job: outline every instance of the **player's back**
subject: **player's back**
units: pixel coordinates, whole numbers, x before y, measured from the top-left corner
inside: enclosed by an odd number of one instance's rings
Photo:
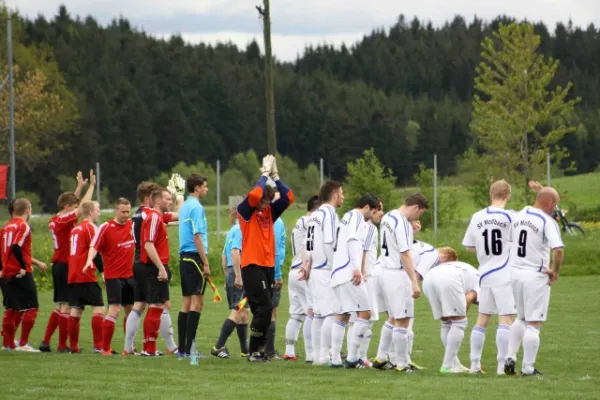
[[[333,256],[332,275],[332,284],[335,285],[351,280],[353,267],[352,269],[350,265],[352,257],[350,255],[350,247],[348,244],[349,240],[360,240],[360,234],[361,228],[364,222],[364,216],[359,210],[354,209],[349,211],[345,214],[340,222],[336,243]],[[362,254],[357,255],[356,259],[362,259]],[[358,265],[358,271],[362,267]]]
[[[438,254],[435,248],[431,244],[424,242],[418,241],[414,241],[413,247],[411,251],[416,272],[422,277],[423,279],[430,269],[437,265],[439,261]]]
[[[87,261],[88,253],[92,241],[96,234],[96,226],[89,221],[85,220],[71,230],[70,243],[70,251],[68,265],[68,280],[69,284],[76,283],[95,282],[97,281],[93,269],[90,269],[85,275],[81,272]]]
[[[60,263],[67,263],[69,258],[69,252],[70,234],[78,219],[77,213],[74,211],[69,211],[71,212],[59,213],[50,218],[49,223],[49,228],[53,239],[54,249],[52,260],[53,263],[59,262]]]
[[[564,247],[561,236],[559,226],[553,218],[541,210],[530,206],[526,207],[516,215],[512,225],[511,233],[511,237],[514,244],[514,249],[511,255],[510,265],[516,268],[540,271],[544,268],[550,268],[550,249]]]
[[[365,272],[367,276],[371,274],[377,262],[377,256],[379,240],[378,230],[376,226],[370,221],[366,222],[363,222],[361,229],[361,240],[363,245],[363,249],[366,254],[365,261]]]
[[[306,239],[307,225],[309,218],[308,216],[303,216],[298,219],[291,233],[291,237],[290,239],[292,251],[292,257],[291,268],[299,267],[302,263],[302,255],[303,251],[306,247]]]
[[[478,270],[471,265],[467,263],[459,261],[452,261],[440,264],[431,269],[429,273],[431,274],[444,273],[449,270],[451,271],[456,269],[461,271],[463,275],[463,279],[464,289],[465,294],[472,290],[476,290],[478,286],[480,274]]]
[[[402,269],[401,258],[401,254],[412,249],[413,241],[413,233],[411,225],[404,215],[397,210],[392,210],[384,215],[380,224],[380,260],[382,268],[393,269]]]
[[[322,269],[331,270],[333,262],[333,255],[339,227],[339,220],[337,215],[333,206],[327,204],[323,204],[312,214],[307,225],[306,244],[306,251],[310,254],[312,261],[312,269]]]
[[[2,234],[0,238],[0,244],[2,249],[1,256],[1,261],[3,269],[3,274],[5,279],[11,278],[19,273],[21,266],[14,255],[12,246],[16,244],[21,248],[22,257],[26,265],[26,271],[31,273],[31,230],[28,224],[20,218],[12,218],[2,229]]]

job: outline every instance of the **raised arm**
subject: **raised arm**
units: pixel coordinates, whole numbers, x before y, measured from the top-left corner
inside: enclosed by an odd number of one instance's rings
[[[264,193],[266,183],[268,178],[263,175],[259,179],[254,187],[248,194],[244,200],[238,205],[237,209],[239,214],[244,220],[249,221],[255,209],[259,205]],[[273,220],[277,219],[274,216]]]

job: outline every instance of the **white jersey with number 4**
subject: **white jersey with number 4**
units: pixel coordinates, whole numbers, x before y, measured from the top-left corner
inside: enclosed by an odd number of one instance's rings
[[[482,287],[490,287],[504,285],[510,283],[510,272],[508,267],[509,257],[511,250],[511,245],[509,237],[511,227],[515,214],[514,212],[500,208],[490,206],[475,213],[472,217],[462,243],[466,247],[475,248],[479,265],[480,283]]]
[[[352,280],[352,274],[354,270],[361,271],[361,265],[353,265],[352,260],[358,260],[362,261],[362,254],[363,244],[361,241],[361,229],[365,221],[362,213],[356,209],[347,212],[341,220],[333,258],[333,266],[331,276],[331,286],[334,287]],[[353,246],[357,253],[352,258],[350,253],[352,250],[348,243],[352,241],[357,241],[358,246]]]
[[[377,262],[377,251],[379,240],[378,229],[372,222],[368,221],[363,223],[361,229],[361,240],[363,243],[363,250],[366,255],[365,260],[365,272],[366,276],[370,276]]]
[[[333,205],[323,204],[310,216],[307,226],[306,239],[306,249],[307,257],[310,256],[311,260],[311,268],[316,270],[320,269],[331,270],[333,262],[333,251],[335,247],[336,238],[338,230],[339,220]]]
[[[564,247],[559,227],[556,221],[550,216],[541,210],[530,206],[526,207],[515,216],[510,235],[513,242],[513,248],[510,265],[515,268],[530,270],[541,272],[543,268],[550,268],[550,253],[551,249],[560,248]]]
[[[401,260],[401,254],[411,250],[413,245],[413,231],[410,223],[403,214],[396,210],[392,210],[383,216],[380,226],[381,230],[380,235],[380,257],[381,267],[387,269],[404,269]]]
[[[309,217],[307,216],[303,216],[298,219],[295,226],[292,231],[290,240],[292,249],[292,260],[291,269],[299,267],[302,263],[302,254],[306,244],[306,239],[307,225]]]

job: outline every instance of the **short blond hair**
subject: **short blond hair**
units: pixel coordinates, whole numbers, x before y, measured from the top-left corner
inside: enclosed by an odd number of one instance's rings
[[[502,179],[494,182],[491,184],[489,193],[492,200],[509,200],[511,193],[511,186],[506,180]]]
[[[450,262],[457,261],[458,259],[458,255],[455,249],[454,249],[450,247],[442,247],[438,249],[438,253],[446,256],[446,262]]]
[[[99,203],[96,201],[86,201],[81,204],[81,213],[83,218],[87,217],[93,212],[96,207],[99,207]]]

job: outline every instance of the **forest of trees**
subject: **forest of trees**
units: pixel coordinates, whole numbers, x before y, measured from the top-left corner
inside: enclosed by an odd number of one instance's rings
[[[192,165],[201,162],[214,166],[218,159],[225,171],[233,155],[252,149],[259,155],[266,153],[266,145],[262,55],[255,41],[242,50],[233,45],[187,45],[179,36],[163,42],[133,28],[125,18],[103,27],[92,17],[74,17],[62,6],[52,20],[14,17],[15,62],[23,70],[39,68],[46,73],[49,89],[61,96],[60,118],[40,128],[41,139],[21,144],[26,151],[17,153],[17,189],[38,192],[46,211],[53,211],[60,187],[57,176],[91,168],[98,160],[102,166],[102,181],[112,195],[124,195],[133,199],[137,182],[160,175],[180,162]],[[433,152],[438,154],[438,167],[443,176],[456,174],[458,157],[475,143],[469,131],[475,68],[481,57],[481,42],[502,22],[512,21],[504,16],[488,23],[476,19],[470,22],[458,17],[439,28],[400,16],[390,30],[375,30],[352,48],[310,47],[297,62],[275,65],[276,132],[279,152],[296,161],[302,169],[324,157],[326,174],[335,179],[344,179],[347,162],[357,158],[371,146],[382,163],[393,170],[399,184],[409,183],[421,163],[431,166]],[[561,61],[553,85],[574,82],[572,95],[582,98],[572,117],[576,132],[565,137],[562,144],[570,153],[563,165],[575,162],[577,173],[593,171],[598,166],[600,150],[600,31],[592,25],[584,29],[562,24],[553,27],[537,24],[534,31],[542,37],[540,52]],[[7,8],[0,11],[0,40],[5,43]],[[17,128],[17,139],[25,137],[26,125]],[[8,161],[6,146],[1,146],[0,160]],[[6,71],[6,54],[0,55],[2,71]],[[8,136],[3,125],[1,140]]]

